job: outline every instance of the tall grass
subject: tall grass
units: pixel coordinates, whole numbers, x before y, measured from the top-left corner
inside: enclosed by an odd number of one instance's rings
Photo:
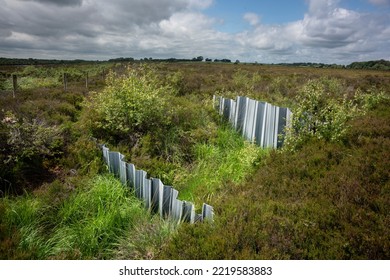
[[[187,200],[194,201],[197,206],[204,202],[212,203],[212,199],[215,193],[223,191],[224,185],[228,183],[238,184],[244,181],[251,174],[255,171],[257,165],[263,157],[267,155],[268,151],[260,148],[246,141],[232,128],[227,124],[220,127],[217,132],[217,136],[208,143],[199,143],[194,146],[194,151],[196,158],[194,162],[190,168],[183,170],[176,176],[174,184],[180,192],[180,197]]]
[[[109,175],[100,175],[88,180],[85,185],[80,187],[61,203],[55,206],[45,203],[41,198],[29,195],[16,199],[6,199],[2,202],[6,204],[5,217],[1,223],[6,223],[10,233],[13,228],[19,233],[20,238],[15,258],[48,259],[104,259],[122,255],[115,249],[119,246],[123,247],[124,240],[139,239],[140,225],[151,228],[151,216],[143,207],[138,199],[116,179]],[[163,233],[161,239],[167,238],[169,231],[164,229],[170,228],[167,222],[154,220],[156,230],[152,232],[154,237],[160,235],[160,226]],[[150,248],[144,257],[139,251],[139,247],[133,244],[133,249],[138,250],[136,254],[128,250],[125,254],[140,258],[149,258],[154,249]],[[148,231],[142,231],[143,237],[148,235]]]

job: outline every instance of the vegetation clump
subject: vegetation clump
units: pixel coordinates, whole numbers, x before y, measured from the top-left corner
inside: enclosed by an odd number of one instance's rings
[[[120,242],[126,236],[132,236],[128,232],[134,233],[140,229],[135,227],[141,222],[145,224],[151,218],[138,200],[116,179],[109,175],[97,176],[80,183],[76,191],[60,201],[48,201],[41,197],[28,195],[21,199],[5,199],[6,209],[2,218],[3,227],[6,223],[9,229],[18,228],[18,244],[15,252],[9,252],[8,258],[57,259],[92,259],[97,258],[102,259],[111,258]],[[126,254],[139,254],[134,248],[132,252]],[[153,220],[156,224],[168,222]],[[50,188],[56,187],[53,184]],[[51,225],[56,225],[52,229]],[[7,233],[12,234],[12,231]]]
[[[294,149],[298,148],[311,138],[324,139],[325,141],[336,142],[344,140],[349,127],[348,122],[353,119],[373,108],[378,104],[386,100],[387,98],[381,90],[373,89],[364,94],[359,88],[352,97],[342,93],[343,88],[339,81],[332,79],[322,79],[320,80],[312,80],[305,84],[296,97],[296,103],[293,109],[293,115],[291,123],[286,132],[287,135],[285,145],[285,149]]]
[[[169,94],[170,88],[166,86],[159,84],[157,75],[152,70],[144,68],[139,71],[130,68],[124,75],[118,77],[111,71],[106,80],[107,86],[101,91],[92,96],[92,100],[87,105],[92,112],[88,116],[95,116],[91,121],[91,127],[98,130],[100,129],[101,133],[111,135],[118,139],[125,138],[131,135],[143,134],[144,132],[157,127],[165,122],[164,113],[167,109],[166,96]]]

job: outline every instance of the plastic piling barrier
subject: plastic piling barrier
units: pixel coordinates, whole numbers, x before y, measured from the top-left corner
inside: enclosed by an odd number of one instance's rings
[[[288,108],[279,107],[268,103],[251,99],[247,97],[238,96],[235,100],[225,98],[218,96],[213,96],[214,105],[219,114],[229,121],[236,130],[247,140],[264,148],[279,148],[283,146],[286,129],[290,124],[292,116],[292,111]]]
[[[204,221],[213,221],[214,214],[213,207],[204,203],[200,214],[195,214],[195,207],[193,203],[179,200],[178,198],[179,192],[171,186],[164,185],[159,178],[148,178],[146,171],[136,169],[133,163],[126,163],[124,155],[118,152],[111,152],[105,145],[101,145],[102,153],[104,161],[107,165],[110,172],[114,174],[121,182],[125,186],[133,190],[137,198],[143,201],[145,208],[165,219],[172,219],[178,223],[185,222],[194,223]]]

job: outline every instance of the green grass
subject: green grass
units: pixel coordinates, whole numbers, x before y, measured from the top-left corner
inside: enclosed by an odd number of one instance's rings
[[[13,256],[7,256],[11,258],[46,259],[105,259],[120,255],[118,247],[129,247],[124,240],[140,240],[140,233],[145,239],[148,234],[153,234],[153,240],[161,235],[161,240],[168,237],[170,231],[175,228],[168,223],[152,217],[143,207],[140,201],[133,196],[118,180],[109,175],[101,175],[90,179],[76,190],[60,203],[51,205],[40,196],[27,195],[21,198],[13,199],[6,198],[2,200],[5,210],[5,214],[2,220],[2,226],[8,229],[9,234],[16,233],[20,238]],[[137,252],[126,250],[126,257],[130,254],[138,258],[149,258],[153,253],[154,248],[149,248],[148,252],[139,253],[140,249],[138,245],[130,242]],[[156,229],[151,233],[141,229],[147,227]]]
[[[238,184],[246,180],[255,170],[260,160],[268,154],[268,151],[260,148],[244,140],[231,126],[227,124],[222,126],[218,129],[216,137],[212,139],[209,143],[199,143],[194,146],[195,159],[193,163],[189,168],[180,170],[176,176],[174,185],[179,191],[179,197],[185,200],[194,201],[196,205],[202,205],[203,202],[212,203],[215,193],[222,192],[224,187],[227,183],[231,183]]]

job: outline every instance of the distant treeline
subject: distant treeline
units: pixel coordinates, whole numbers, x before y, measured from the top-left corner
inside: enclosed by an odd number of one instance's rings
[[[347,66],[347,68],[356,69],[366,69],[385,70],[390,70],[390,61],[385,60],[381,59],[383,60],[372,61],[362,62],[354,62]]]
[[[26,58],[28,59],[20,58],[8,58],[0,57],[0,65],[36,65],[55,64],[59,64],[57,65],[66,64],[76,64],[96,62],[105,62],[103,61],[82,60],[81,59],[69,60],[46,59],[42,59]]]
[[[362,62],[354,62],[348,65],[331,64],[317,63],[309,63],[305,62],[295,63],[286,63],[276,64],[279,65],[287,66],[306,67],[322,68],[347,69],[361,69],[382,70],[390,70],[390,61],[385,60],[381,59],[383,60],[368,61]]]
[[[215,61],[213,62],[222,62],[229,63],[233,62],[229,59],[223,58],[225,59],[217,59],[211,60],[213,59],[209,58],[204,59],[203,56],[199,56],[191,59],[181,58],[172,58],[164,59],[148,57],[142,58],[138,61],[145,61],[164,62],[200,62],[204,61],[209,62]],[[109,62],[128,62],[137,61],[133,58],[131,57],[127,58],[122,57],[118,58],[110,59]]]
[[[382,59],[380,60],[360,62],[354,62],[348,65],[331,64],[317,63],[306,62],[290,63],[286,63],[272,64],[276,65],[302,67],[327,68],[343,69],[361,69],[384,70],[390,70],[390,61]],[[98,63],[107,62],[107,60],[103,61],[95,60],[83,60],[79,59],[73,60],[40,59],[28,58],[29,59],[13,58],[6,58],[0,57],[0,65],[33,65],[56,64],[60,65],[63,64],[71,64],[92,63],[90,62]],[[233,62],[229,59],[214,59],[208,58],[204,59],[201,55],[192,59],[178,58],[158,59],[150,57],[149,58],[145,57],[146,58],[137,59],[130,57],[124,57],[109,59],[108,62],[129,62],[142,61],[165,62],[200,62],[204,61],[209,62],[218,62],[229,63]],[[240,63],[236,59],[235,64]]]

